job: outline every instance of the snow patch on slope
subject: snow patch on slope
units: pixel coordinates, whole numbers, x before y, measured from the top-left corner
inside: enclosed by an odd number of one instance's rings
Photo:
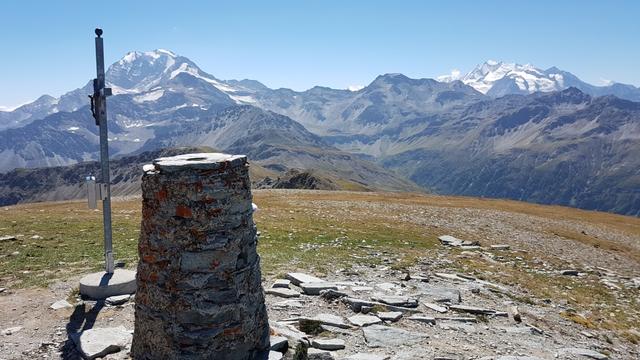
[[[155,101],[162,97],[164,94],[164,90],[160,89],[159,90],[151,91],[141,95],[137,96],[134,97],[133,100],[138,103],[141,103],[151,101]]]

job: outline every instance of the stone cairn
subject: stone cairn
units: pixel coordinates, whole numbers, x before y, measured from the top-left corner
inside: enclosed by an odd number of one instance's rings
[[[256,250],[257,232],[252,216],[252,201],[246,156],[211,153],[201,153],[155,159],[152,165],[145,165],[142,181],[143,203],[138,265],[135,316],[135,327],[131,354],[134,359],[214,359],[221,360],[267,359],[269,351],[269,327],[261,282],[259,259]]]

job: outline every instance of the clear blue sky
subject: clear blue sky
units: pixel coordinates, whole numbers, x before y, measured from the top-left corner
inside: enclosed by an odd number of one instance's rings
[[[26,102],[46,93],[56,96],[83,85],[94,76],[93,29],[97,26],[104,27],[107,63],[112,63],[131,50],[169,49],[192,59],[204,70],[221,79],[256,79],[271,87],[286,87],[301,90],[317,85],[345,88],[351,85],[366,85],[380,73],[400,72],[412,77],[433,77],[448,73],[455,68],[465,72],[487,59],[533,64],[543,68],[555,66],[572,72],[586,81],[600,85],[603,79],[640,85],[640,1],[437,1],[349,1],[345,0],[249,1],[46,1],[12,0],[0,2],[0,105],[11,106]]]

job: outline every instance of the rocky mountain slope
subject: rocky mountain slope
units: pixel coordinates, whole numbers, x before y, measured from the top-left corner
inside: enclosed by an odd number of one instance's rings
[[[284,89],[271,89],[254,80],[220,80],[200,69],[190,60],[166,50],[131,52],[107,70],[107,80],[116,95],[109,99],[110,145],[112,156],[123,156],[174,146],[209,146],[229,152],[246,153],[253,160],[270,169],[283,173],[290,169],[320,171],[335,179],[382,189],[416,189],[373,163],[403,175],[422,186],[441,193],[510,198],[640,215],[638,162],[637,157],[640,134],[638,103],[619,98],[636,99],[636,87],[617,84],[606,87],[596,87],[583,82],[571,74],[554,68],[543,70],[527,65],[487,62],[461,78],[412,79],[400,74],[383,74],[361,90],[353,91],[317,87],[301,92]],[[97,130],[85,104],[88,85],[55,99],[47,97],[0,116],[0,172],[20,167],[56,166],[97,159]]]
[[[265,167],[260,165],[261,161],[252,161],[249,170],[253,186],[257,188],[275,188],[372,191],[376,190],[399,191],[411,190],[422,193],[421,188],[371,163],[347,156],[344,164],[320,166],[312,171],[306,171],[299,168],[274,165],[273,159],[269,157]],[[6,173],[0,173],[0,206],[34,202],[86,199],[85,176],[94,175],[99,179],[100,165],[96,160],[72,165],[26,169],[16,169]],[[189,153],[210,152],[215,151],[208,147],[175,147],[158,150],[153,150],[112,160],[110,164],[112,185],[112,195],[117,197],[139,195],[141,191],[140,186],[143,165],[151,163],[154,158]],[[351,163],[352,167],[348,167],[347,162]]]

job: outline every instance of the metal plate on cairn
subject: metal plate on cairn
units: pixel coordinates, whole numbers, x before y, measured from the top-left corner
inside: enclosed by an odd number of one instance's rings
[[[269,328],[261,281],[259,259],[256,249],[257,235],[252,216],[252,201],[246,156],[214,153],[198,153],[156,159],[153,164],[145,166],[142,181],[143,199],[135,315],[135,328],[131,356],[136,359],[223,359],[246,360],[267,359],[269,351]]]

